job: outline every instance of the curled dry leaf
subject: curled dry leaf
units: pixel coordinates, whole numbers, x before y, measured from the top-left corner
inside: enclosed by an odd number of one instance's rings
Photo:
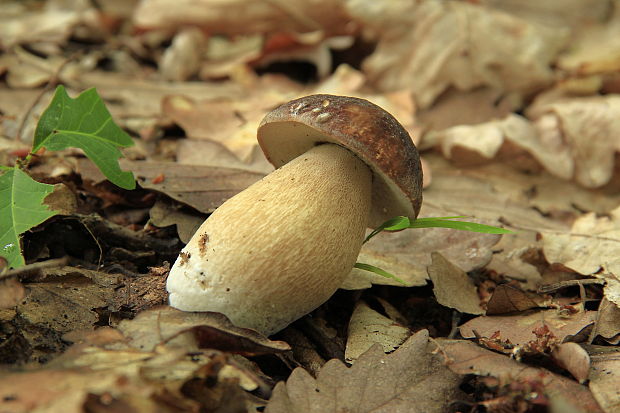
[[[179,337],[181,343],[186,343],[181,336],[189,332],[195,340],[195,345],[199,348],[211,348],[241,354],[263,354],[281,352],[291,349],[285,342],[269,340],[255,331],[236,327],[223,315],[219,313],[207,312],[200,313],[184,312],[168,307],[162,307],[140,312],[137,317],[132,320],[123,320],[117,328],[129,339],[129,346],[146,351],[151,351],[161,343],[169,343]]]
[[[601,336],[612,344],[618,344],[620,341],[620,308],[615,304],[605,298],[604,297],[599,306],[598,317],[595,327],[595,333]]]
[[[410,330],[391,319],[380,314],[369,307],[364,301],[359,301],[356,306],[349,322],[348,335],[345,352],[345,360],[351,363],[359,358],[359,356],[371,348],[375,343],[379,343],[382,347],[384,352],[388,353],[398,348],[411,334]]]
[[[575,74],[580,76],[593,74],[597,75],[616,72],[620,69],[620,12],[617,7],[612,7],[612,2],[597,0],[584,1],[578,0],[573,2],[576,8],[568,6],[563,10],[583,11],[582,17],[589,16],[594,24],[583,25],[575,36],[570,47],[559,56],[557,64],[559,68],[571,74]]]
[[[550,149],[557,148],[556,153],[549,151],[543,155],[548,159],[541,164],[551,172],[564,179],[574,178],[581,185],[588,188],[600,187],[608,183],[614,174],[615,154],[620,151],[620,142],[617,138],[620,134],[620,95],[614,95],[564,99],[531,107],[527,115],[532,118],[538,131],[538,140]]]
[[[496,158],[515,164],[521,168],[528,167],[535,169],[536,165],[526,159],[530,156],[535,159],[552,173],[564,179],[570,179],[571,175],[566,172],[572,162],[570,150],[561,139],[540,139],[534,126],[527,119],[515,114],[510,114],[505,119],[474,125],[460,125],[433,134],[432,139],[440,142],[442,151],[445,157],[461,164],[480,164]]]
[[[375,345],[359,357],[352,367],[346,367],[341,361],[334,359],[327,362],[319,373],[317,379],[312,378],[305,370],[299,368],[294,370],[286,383],[280,382],[276,386],[266,411],[268,413],[305,412],[309,413],[318,412],[324,413],[345,411],[353,413],[372,412],[398,413],[403,412],[445,412],[452,401],[460,396],[459,386],[460,378],[443,366],[442,357],[433,353],[434,346],[429,340],[427,331],[423,330],[410,337],[399,349],[388,355],[383,352],[380,345]]]
[[[586,350],[583,349],[578,343],[571,342],[561,344],[550,353],[556,363],[570,372],[573,377],[580,383],[584,383],[588,378],[590,367],[590,358]]]
[[[549,84],[552,80],[551,64],[564,44],[568,32],[564,29],[543,27],[504,13],[463,2],[449,2],[431,1],[411,3],[398,7],[384,7],[379,14],[375,7],[367,7],[364,0],[356,0],[347,2],[349,10],[363,26],[377,36],[378,44],[376,50],[364,63],[363,68],[371,81],[383,90],[410,89],[421,108],[429,108],[439,95],[451,87],[460,90],[469,90],[482,86],[490,86],[507,91],[530,92]]]
[[[547,370],[540,368],[529,367],[507,356],[479,347],[473,343],[461,340],[439,340],[439,347],[449,360],[448,367],[453,371],[461,375],[472,374],[479,376],[490,376],[498,378],[503,386],[512,383],[522,383],[525,389],[532,389],[530,396],[537,396],[533,393],[538,388],[542,389],[546,397],[550,399],[551,411],[553,411],[553,402],[556,397],[564,399],[571,406],[577,408],[579,412],[603,413],[590,391],[585,387],[568,378],[552,373]]]
[[[204,34],[198,28],[185,28],[175,35],[170,46],[164,52],[159,63],[159,69],[163,78],[167,80],[178,81],[184,81],[197,74],[199,70],[206,41]]]
[[[480,299],[477,292],[477,289],[472,280],[468,277],[467,273],[456,266],[449,261],[438,252],[431,253],[432,261],[431,265],[427,267],[428,274],[433,284],[433,291],[439,303],[446,306],[468,314],[483,314],[484,310],[480,306]]]
[[[460,326],[459,331],[464,338],[471,338],[480,337],[489,338],[495,335],[502,340],[507,340],[514,345],[522,346],[536,339],[535,329],[545,328],[561,342],[572,336],[576,335],[595,322],[596,312],[592,311],[586,312],[581,312],[571,315],[566,315],[557,310],[544,310],[526,314],[521,314],[506,316],[483,316],[475,318]]]
[[[542,231],[545,258],[551,263],[558,263],[572,270],[584,275],[593,275],[606,280],[605,295],[608,300],[620,306],[620,281],[615,274],[620,274],[620,206],[606,216],[598,218],[595,213],[587,213],[577,219],[569,232],[559,233]]]

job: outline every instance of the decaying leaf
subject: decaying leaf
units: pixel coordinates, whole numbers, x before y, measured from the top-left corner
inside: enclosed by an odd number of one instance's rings
[[[423,330],[412,336],[397,350],[391,354],[385,356],[380,345],[376,345],[360,356],[352,367],[346,367],[340,360],[330,360],[321,370],[316,380],[303,369],[295,369],[286,383],[278,383],[266,411],[267,413],[304,412],[391,412],[445,412],[452,400],[459,396],[459,378],[444,366],[440,357],[432,352],[434,346],[429,340],[427,331]]]
[[[542,390],[545,396],[549,398],[553,409],[553,400],[557,396],[566,400],[569,406],[577,408],[579,412],[592,412],[603,413],[597,402],[587,388],[568,378],[552,373],[547,370],[540,368],[529,367],[507,356],[477,346],[473,343],[461,340],[439,340],[440,348],[449,359],[448,365],[451,370],[459,374],[472,374],[480,376],[492,376],[499,379],[501,385],[507,385],[511,383],[521,383],[524,390],[532,396],[538,390]]]
[[[492,337],[497,331],[501,340],[508,340],[514,345],[524,345],[536,338],[534,330],[544,326],[562,343],[567,337],[576,335],[595,322],[596,312],[581,312],[571,315],[563,314],[557,310],[544,310],[525,314],[521,314],[506,316],[482,316],[471,320],[459,327],[461,334],[464,338],[485,337]]]
[[[439,253],[433,252],[431,255],[432,259],[432,263],[427,270],[430,278],[433,283],[433,291],[439,303],[446,306],[468,314],[483,314],[484,310],[480,306],[480,299],[475,285],[465,272],[453,264]]]
[[[345,353],[345,360],[351,363],[356,360],[376,343],[381,344],[384,352],[388,353],[396,349],[411,335],[411,331],[390,318],[384,316],[373,310],[365,303],[365,302],[359,301],[355,308],[349,322],[347,343]]]
[[[514,286],[507,284],[502,284],[497,286],[487,304],[487,308],[486,315],[496,315],[523,311],[544,306],[544,298],[533,294],[529,294]]]

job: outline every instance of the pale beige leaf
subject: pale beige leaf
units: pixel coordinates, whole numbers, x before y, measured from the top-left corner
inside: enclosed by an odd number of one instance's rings
[[[345,352],[345,361],[352,362],[356,360],[376,343],[381,345],[385,353],[389,353],[399,347],[411,334],[410,330],[391,319],[380,314],[369,307],[364,301],[359,301],[356,306],[349,322],[348,335]]]
[[[586,350],[583,349],[579,344],[572,342],[567,342],[561,344],[551,352],[551,356],[559,365],[569,371],[574,378],[580,383],[584,383],[588,379],[588,375],[590,370],[590,358]]]
[[[433,252],[431,255],[432,259],[432,263],[427,269],[430,278],[433,283],[433,291],[438,302],[443,305],[468,314],[484,314],[484,310],[480,306],[480,299],[477,293],[477,289],[472,280],[468,277],[467,273],[453,264],[439,253]]]
[[[569,98],[533,106],[527,114],[533,120],[538,131],[539,139],[549,150],[543,155],[548,159],[540,163],[552,172],[563,178],[574,177],[579,184],[589,188],[601,187],[609,182],[614,173],[615,153],[620,150],[620,94],[577,98]],[[559,161],[562,166],[566,164],[566,151],[570,156],[572,165],[568,169],[565,165],[559,170],[552,164]],[[556,153],[550,150],[557,147]]]
[[[552,81],[551,63],[563,45],[568,32],[563,29],[543,27],[504,13],[464,2],[425,1],[405,4],[379,14],[376,7],[368,7],[365,0],[349,0],[348,8],[378,39],[377,49],[364,63],[363,68],[373,83],[383,90],[410,89],[421,108],[428,108],[439,95],[451,87],[461,90],[469,90],[483,86],[490,86],[504,90],[525,92],[547,85]]]
[[[620,274],[620,206],[611,212],[608,217],[604,216],[599,218],[593,213],[584,214],[575,221],[570,231],[565,233],[543,232],[544,252],[547,259],[550,263],[558,263],[583,275],[593,275],[606,280],[605,297],[620,306],[620,281],[615,274]]]

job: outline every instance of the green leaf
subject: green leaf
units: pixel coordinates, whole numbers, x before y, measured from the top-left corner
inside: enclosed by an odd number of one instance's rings
[[[60,84],[57,88],[51,103],[42,115],[36,128],[33,146],[33,153],[44,147],[50,150],[60,150],[72,147],[81,148],[88,158],[94,162],[110,182],[126,189],[135,189],[135,180],[131,172],[122,171],[118,163],[118,159],[123,156],[118,147],[128,147],[134,144],[130,136],[115,124],[110,114],[95,89],[90,89],[84,92],[74,99],[69,97],[64,87]]]
[[[46,206],[42,204],[45,197],[53,191],[54,186],[40,183],[33,180],[29,175],[17,168],[11,168],[0,175],[0,255],[7,259],[9,267],[15,268],[25,265],[20,246],[20,235],[30,229],[57,214]]]
[[[407,285],[403,280],[388,272],[382,269],[375,266],[369,264],[361,263],[357,262],[354,266],[356,268],[367,271],[375,273],[386,278],[394,279],[395,280],[400,283],[404,285]]]

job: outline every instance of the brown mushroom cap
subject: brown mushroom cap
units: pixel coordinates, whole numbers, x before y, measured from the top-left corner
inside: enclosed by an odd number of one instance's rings
[[[422,171],[418,152],[408,133],[394,117],[378,106],[366,100],[352,97],[320,94],[296,99],[282,105],[267,114],[258,128],[258,141],[268,160],[277,168],[283,165],[317,145],[325,143],[333,143],[349,149],[368,165],[373,172],[372,201],[372,209],[369,220],[369,226],[376,227],[388,219],[401,215],[416,219],[422,203]]]

